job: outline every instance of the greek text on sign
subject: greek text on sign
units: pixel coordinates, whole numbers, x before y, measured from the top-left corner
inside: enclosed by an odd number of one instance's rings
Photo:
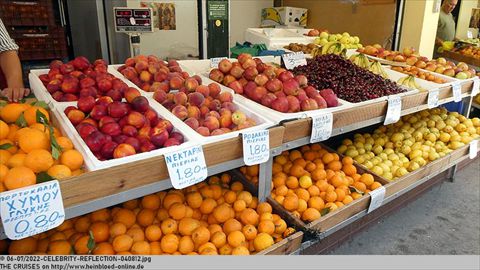
[[[202,147],[200,146],[194,146],[192,147],[165,154],[165,159],[171,182],[174,188],[181,189],[193,185],[206,179],[208,175],[207,168]]]
[[[266,162],[270,158],[269,137],[269,130],[261,130],[259,131],[254,131],[246,132],[242,133],[243,145],[243,149],[244,163],[248,166],[254,165]]]
[[[381,206],[383,202],[385,195],[385,191],[386,191],[384,186],[382,186],[370,192],[369,192],[371,199],[369,207],[367,211],[367,213],[369,213]]]
[[[453,85],[452,86],[453,96],[455,102],[460,102],[462,100],[461,91],[461,86],[460,82],[455,82],[451,84]]]
[[[1,193],[0,198],[0,213],[5,233],[9,239],[16,240],[39,234],[54,228],[62,224],[65,218],[63,203],[59,182],[54,180],[35,185]]]
[[[438,107],[439,103],[439,89],[432,89],[434,90],[430,90],[428,96],[428,108],[431,109],[437,107]]]
[[[312,116],[312,128],[310,140],[310,143],[314,143],[327,140],[331,137],[333,126],[333,116],[331,112],[327,112],[320,115],[318,115]]]
[[[475,96],[480,93],[480,79],[477,77],[476,77],[473,82],[472,92],[472,96]]]
[[[469,153],[469,157],[470,159],[474,159],[477,155],[478,149],[478,142],[480,141],[476,140],[472,140],[470,143]]]
[[[210,67],[213,68],[217,68],[220,61],[224,59],[227,59],[227,57],[219,57],[215,58],[211,58],[210,61]]]
[[[388,104],[387,111],[384,123],[384,125],[386,125],[398,122],[400,118],[401,114],[402,101],[400,96],[396,95],[397,96],[389,96],[388,100]]]
[[[285,64],[285,67],[290,70],[298,66],[306,65],[307,63],[305,56],[303,52],[295,52],[293,53],[283,54],[282,57]]]

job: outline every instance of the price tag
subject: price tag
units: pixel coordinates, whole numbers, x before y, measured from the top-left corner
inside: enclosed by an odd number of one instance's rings
[[[387,111],[384,123],[384,125],[386,125],[398,122],[401,116],[402,101],[400,96],[396,95],[397,96],[389,96],[388,100],[388,104]]]
[[[438,107],[439,103],[439,89],[434,89],[429,91],[428,100],[428,108],[431,109],[437,107]]]
[[[469,157],[470,159],[474,159],[477,155],[478,149],[478,140],[472,140],[470,143],[469,153]]]
[[[262,130],[260,131],[254,131],[246,132],[242,133],[243,143],[243,151],[244,161],[247,166],[254,165],[266,162],[270,158],[269,137],[269,130]]]
[[[454,102],[460,102],[462,100],[461,91],[461,83],[459,82],[456,82],[452,83],[452,88],[454,100]]]
[[[472,94],[472,96],[475,96],[480,93],[480,78],[476,77],[473,81]]]
[[[210,61],[210,67],[213,68],[218,68],[218,65],[221,60],[226,59],[228,58],[226,57],[218,57],[216,58],[211,58]]]
[[[181,189],[193,185],[206,179],[208,175],[208,173],[202,146],[194,146],[189,148],[168,153],[164,155],[170,179],[174,188]]]
[[[367,213],[369,213],[381,206],[383,202],[385,196],[385,192],[386,190],[384,186],[382,186],[370,192],[369,192],[371,199],[369,207],[367,211]]]
[[[62,224],[65,219],[65,214],[61,192],[58,180],[53,180],[47,182],[10,191],[2,192],[0,196],[0,214],[2,218],[3,227],[8,238],[13,240],[17,240],[42,233],[58,226]]]
[[[283,54],[282,57],[285,64],[285,67],[290,70],[298,66],[305,65],[307,65],[307,62],[305,56],[303,52],[295,52],[291,53]]]
[[[472,39],[473,38],[473,34],[471,30],[467,30],[467,38]]]
[[[312,130],[311,134],[310,143],[314,143],[327,140],[331,137],[333,126],[333,116],[331,112],[330,112],[325,113],[320,115],[312,116]]]

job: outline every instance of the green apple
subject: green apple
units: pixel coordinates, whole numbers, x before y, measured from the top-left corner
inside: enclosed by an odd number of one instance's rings
[[[329,34],[326,32],[321,32],[319,36],[320,38],[327,39],[329,38]]]
[[[335,35],[331,35],[328,37],[328,41],[334,42],[332,41],[337,41],[337,36]]]

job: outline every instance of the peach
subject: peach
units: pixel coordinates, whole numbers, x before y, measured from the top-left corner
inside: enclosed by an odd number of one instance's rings
[[[221,135],[226,133],[225,130],[219,129],[215,129],[217,130],[212,131],[210,135],[212,136]]]
[[[123,144],[119,144],[115,149],[113,153],[113,157],[116,158],[120,158],[136,154],[136,152],[133,146],[130,145],[125,143],[121,143]]]
[[[222,104],[220,100],[216,99],[212,101],[211,101],[209,106],[207,107],[212,111],[217,111],[221,109],[221,104]]]
[[[129,67],[131,67],[135,65],[135,59],[130,57],[125,60],[125,65]]]
[[[143,83],[141,83],[140,86],[141,89],[146,92],[150,92],[151,84],[147,82]]]
[[[232,115],[231,113],[228,113],[221,115],[219,122],[220,122],[220,127],[225,128],[227,128],[231,126],[233,122],[232,121]]]
[[[168,139],[169,138],[169,134],[168,131],[164,130],[162,130],[157,133],[150,136],[150,141],[157,147],[163,147],[165,143]]]
[[[137,128],[140,128],[144,126],[146,122],[146,119],[144,115],[139,112],[133,111],[129,113],[127,117],[127,121],[128,125],[131,125]]]
[[[122,132],[122,131],[118,123],[114,122],[109,123],[105,124],[101,127],[101,131],[105,134],[112,136],[116,136],[121,134]]]
[[[165,92],[161,90],[158,90],[154,92],[153,97],[157,102],[161,104],[165,101],[167,100],[167,96],[166,92]]]
[[[220,83],[222,82],[224,78],[224,74],[218,69],[215,68],[211,70],[209,74],[209,78],[216,82]]]
[[[222,109],[225,109],[231,111],[231,112],[236,110],[237,108],[237,107],[234,103],[230,102],[223,102],[222,105]]]
[[[138,132],[136,128],[133,126],[129,125],[125,125],[124,127],[123,125],[122,132],[123,134],[130,137],[134,137],[137,136]]]
[[[233,95],[231,93],[227,92],[223,92],[218,95],[218,100],[223,103],[224,102],[232,102],[233,100]]]
[[[131,67],[127,67],[121,71],[122,75],[126,78],[130,80],[134,79],[132,78],[137,78],[138,74],[138,72],[134,69],[136,68]]]
[[[145,70],[140,72],[140,76],[139,77],[141,81],[146,82],[150,82],[151,78],[152,80],[152,75],[149,71]]]
[[[189,92],[192,92],[196,90],[196,89],[199,85],[198,81],[194,78],[187,78],[185,81],[184,85]]]
[[[77,127],[76,125],[76,130],[77,130],[81,138],[85,140],[90,134],[96,131],[98,131],[96,127],[87,123],[80,123]]]
[[[180,145],[181,143],[181,142],[177,140],[179,139],[174,138],[168,138],[163,147],[167,147]]]
[[[167,72],[163,71],[164,70],[160,70],[155,73],[154,72],[153,79],[156,82],[162,82],[166,80],[167,78]]]
[[[78,124],[83,120],[84,120],[85,116],[84,112],[80,110],[76,109],[71,109],[73,110],[68,111],[67,116],[69,120],[70,120],[73,125],[77,125]]]
[[[154,144],[148,141],[144,142],[143,142],[140,147],[140,151],[143,152],[149,152],[156,149]]]
[[[108,142],[103,145],[100,151],[100,155],[104,158],[106,159],[110,159],[113,158],[113,153],[115,149],[118,145],[118,143],[111,141],[113,142]]]
[[[186,124],[191,128],[195,130],[199,127],[199,121],[195,118],[189,117],[191,118],[187,118],[184,122]]]
[[[242,112],[238,110],[234,112],[231,117],[233,124],[238,125],[239,125],[246,121],[247,118],[245,114]]]
[[[227,59],[222,59],[218,64],[218,68],[221,72],[226,73],[227,73],[231,70],[232,66],[232,65],[231,61]]]
[[[195,131],[201,135],[204,136],[210,136],[210,131],[207,127],[201,126],[202,127],[198,127]]]
[[[97,82],[97,87],[99,91],[105,93],[111,89],[112,89],[113,85],[112,86],[112,81],[107,79],[103,79],[98,81]]]
[[[183,86],[184,82],[184,79],[180,77],[176,76],[170,79],[169,85],[171,89],[179,89]]]
[[[210,132],[214,130],[219,128],[220,126],[219,120],[216,117],[212,116],[206,116],[204,120],[203,125],[204,126],[208,128]]]
[[[197,92],[193,92],[193,93],[188,94],[188,103],[195,106],[199,107],[202,106],[205,100],[205,98],[202,94]]]
[[[210,92],[209,88],[207,87],[209,86],[203,85],[199,85],[196,89],[195,91],[203,95],[205,98],[209,96]]]
[[[182,105],[178,105],[173,108],[172,113],[180,119],[183,120],[187,118],[188,116],[188,111],[186,107]]]
[[[114,101],[108,105],[108,115],[114,118],[121,118],[127,115],[129,111],[129,107],[128,104],[118,101]]]
[[[170,90],[169,84],[165,82],[154,82],[151,86],[149,90],[151,92],[162,91],[166,93],[168,93]]]
[[[141,61],[137,61],[135,65],[135,70],[139,73],[148,69],[148,63],[146,61],[140,60]]]
[[[214,98],[215,98],[220,94],[221,90],[220,86],[218,84],[214,83],[210,83],[208,86],[209,90],[209,96],[213,97]]]
[[[208,116],[212,116],[218,119],[220,118],[220,114],[216,111],[210,111],[206,116],[206,117]]]
[[[143,113],[147,111],[150,108],[149,103],[146,97],[142,96],[137,96],[139,97],[134,98],[131,103],[133,109],[139,112]]]
[[[85,142],[89,148],[92,152],[96,152],[100,151],[103,146],[107,141],[107,139],[105,135],[99,131],[95,131],[91,133],[86,137]]]
[[[79,90],[79,83],[78,79],[72,76],[68,75],[69,76],[65,76],[63,81],[60,87],[63,92],[66,93],[77,93]]]

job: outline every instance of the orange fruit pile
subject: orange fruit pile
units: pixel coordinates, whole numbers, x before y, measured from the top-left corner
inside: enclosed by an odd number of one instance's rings
[[[37,183],[36,176],[38,174],[44,172],[56,179],[61,179],[82,173],[83,157],[77,150],[73,149],[73,145],[69,138],[63,136],[55,127],[53,132],[56,139],[63,151],[57,161],[51,155],[50,130],[42,124],[36,122],[36,114],[38,110],[50,120],[49,112],[43,108],[26,104],[10,103],[0,109],[0,146],[4,146],[0,150],[0,192],[7,190],[11,190],[35,184]],[[22,117],[26,126],[22,128],[16,124],[17,120]]]
[[[274,158],[272,170],[272,186],[271,197],[285,208],[285,209],[304,221],[309,222],[313,221],[328,213],[337,209],[363,196],[362,195],[383,185],[375,181],[373,175],[366,173],[359,175],[351,157],[344,157],[341,161],[338,154],[329,152],[317,144],[302,146],[299,150],[286,151]]]
[[[87,215],[68,220],[53,230],[28,238],[11,242],[8,250],[8,254],[45,254],[66,255],[71,254],[72,249],[75,254],[116,255],[136,254],[141,255],[179,254],[224,255],[246,255],[259,252],[271,246],[294,232],[281,217],[273,213],[270,203],[259,203],[257,198],[247,191],[239,181],[230,184],[231,178],[228,173],[220,176],[212,176],[209,180],[181,190],[164,191],[126,202],[111,209],[102,209]],[[94,239],[95,245],[87,245]]]
[[[248,181],[256,185],[258,185],[259,166],[260,165],[255,165],[251,166],[244,166],[240,168],[240,170],[244,175]]]

